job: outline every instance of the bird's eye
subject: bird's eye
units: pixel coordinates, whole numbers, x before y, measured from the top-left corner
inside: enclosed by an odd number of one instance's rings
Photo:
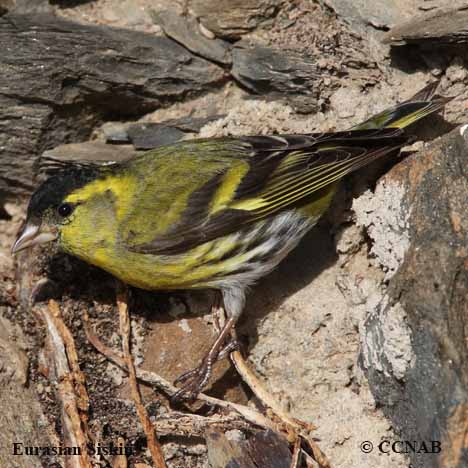
[[[72,213],[73,209],[72,205],[68,203],[62,203],[58,208],[57,210],[59,215],[62,217],[66,217],[70,215]]]

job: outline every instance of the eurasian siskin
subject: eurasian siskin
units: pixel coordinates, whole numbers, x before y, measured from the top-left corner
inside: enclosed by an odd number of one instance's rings
[[[242,311],[247,288],[276,267],[314,225],[329,205],[341,178],[381,157],[395,153],[411,139],[404,128],[442,107],[448,99],[433,95],[437,84],[431,84],[410,99],[345,132],[299,135],[252,136],[193,140],[157,148],[124,163],[103,166],[75,164],[61,169],[39,187],[30,200],[26,222],[13,247],[13,252],[56,239],[64,251],[108,271],[127,284],[149,290],[165,290],[213,288],[221,292],[228,320],[199,368],[185,375],[186,382],[180,393],[191,398],[207,383],[212,367]]]

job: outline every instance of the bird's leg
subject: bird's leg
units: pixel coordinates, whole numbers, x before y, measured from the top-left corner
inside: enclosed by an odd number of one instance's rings
[[[213,304],[211,308],[211,314],[213,318],[214,327],[217,333],[220,333],[222,328],[225,321],[225,316],[223,312],[222,302],[222,298],[220,294],[216,291]]]
[[[188,399],[193,400],[206,384],[211,376],[213,364],[217,361],[219,355],[224,349],[224,342],[229,335],[236,321],[234,318],[229,318],[226,322],[214,343],[207,354],[203,359],[201,364],[197,368],[183,374],[175,380],[175,384],[182,383],[186,384],[177,392],[173,395],[172,400]]]
[[[211,311],[213,317],[214,325],[215,330],[220,333],[226,320],[226,316],[224,308],[222,303],[222,299],[221,294],[217,293],[214,300]],[[232,351],[236,350],[240,350],[240,345],[239,341],[235,338],[234,333],[231,332],[229,339],[225,343],[223,348],[219,352],[217,360],[221,360],[228,356]]]
[[[184,384],[182,388],[171,398],[176,401],[182,399],[194,399],[208,381],[211,375],[213,364],[218,360],[220,353],[224,356],[227,352],[231,352],[236,346],[229,342],[226,344],[227,339],[231,337],[231,333],[242,311],[245,301],[245,293],[244,289],[237,287],[232,288],[226,288],[222,290],[222,299],[220,294],[218,294],[211,310],[219,315],[215,315],[215,323],[220,329],[219,334],[209,351],[198,367],[180,376],[175,382]],[[219,318],[223,318],[222,326],[220,326]],[[227,321],[225,319],[227,314]]]
[[[233,352],[236,351],[240,351],[241,347],[240,342],[236,339],[232,333],[232,329],[230,338],[228,342],[220,351],[218,355],[218,360],[222,360]]]

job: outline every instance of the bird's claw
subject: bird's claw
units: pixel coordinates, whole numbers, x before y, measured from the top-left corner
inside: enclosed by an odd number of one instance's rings
[[[185,373],[178,377],[174,382],[175,385],[180,384],[184,385],[170,398],[174,403],[182,400],[186,400],[190,401],[194,400],[201,391],[208,381],[212,373],[212,359],[204,359],[200,366]]]
[[[231,339],[227,345],[219,352],[217,359],[219,360],[223,359],[229,355],[234,351],[240,351],[241,347],[241,346],[240,342],[236,339]]]

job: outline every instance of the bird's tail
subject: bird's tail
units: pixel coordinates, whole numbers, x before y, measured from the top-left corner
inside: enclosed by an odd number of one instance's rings
[[[353,127],[349,130],[367,130],[389,128],[397,128],[402,129],[430,114],[440,109],[453,98],[449,97],[444,97],[434,94],[440,82],[436,81],[428,85],[422,89],[411,98],[384,111],[373,116],[364,122]]]

